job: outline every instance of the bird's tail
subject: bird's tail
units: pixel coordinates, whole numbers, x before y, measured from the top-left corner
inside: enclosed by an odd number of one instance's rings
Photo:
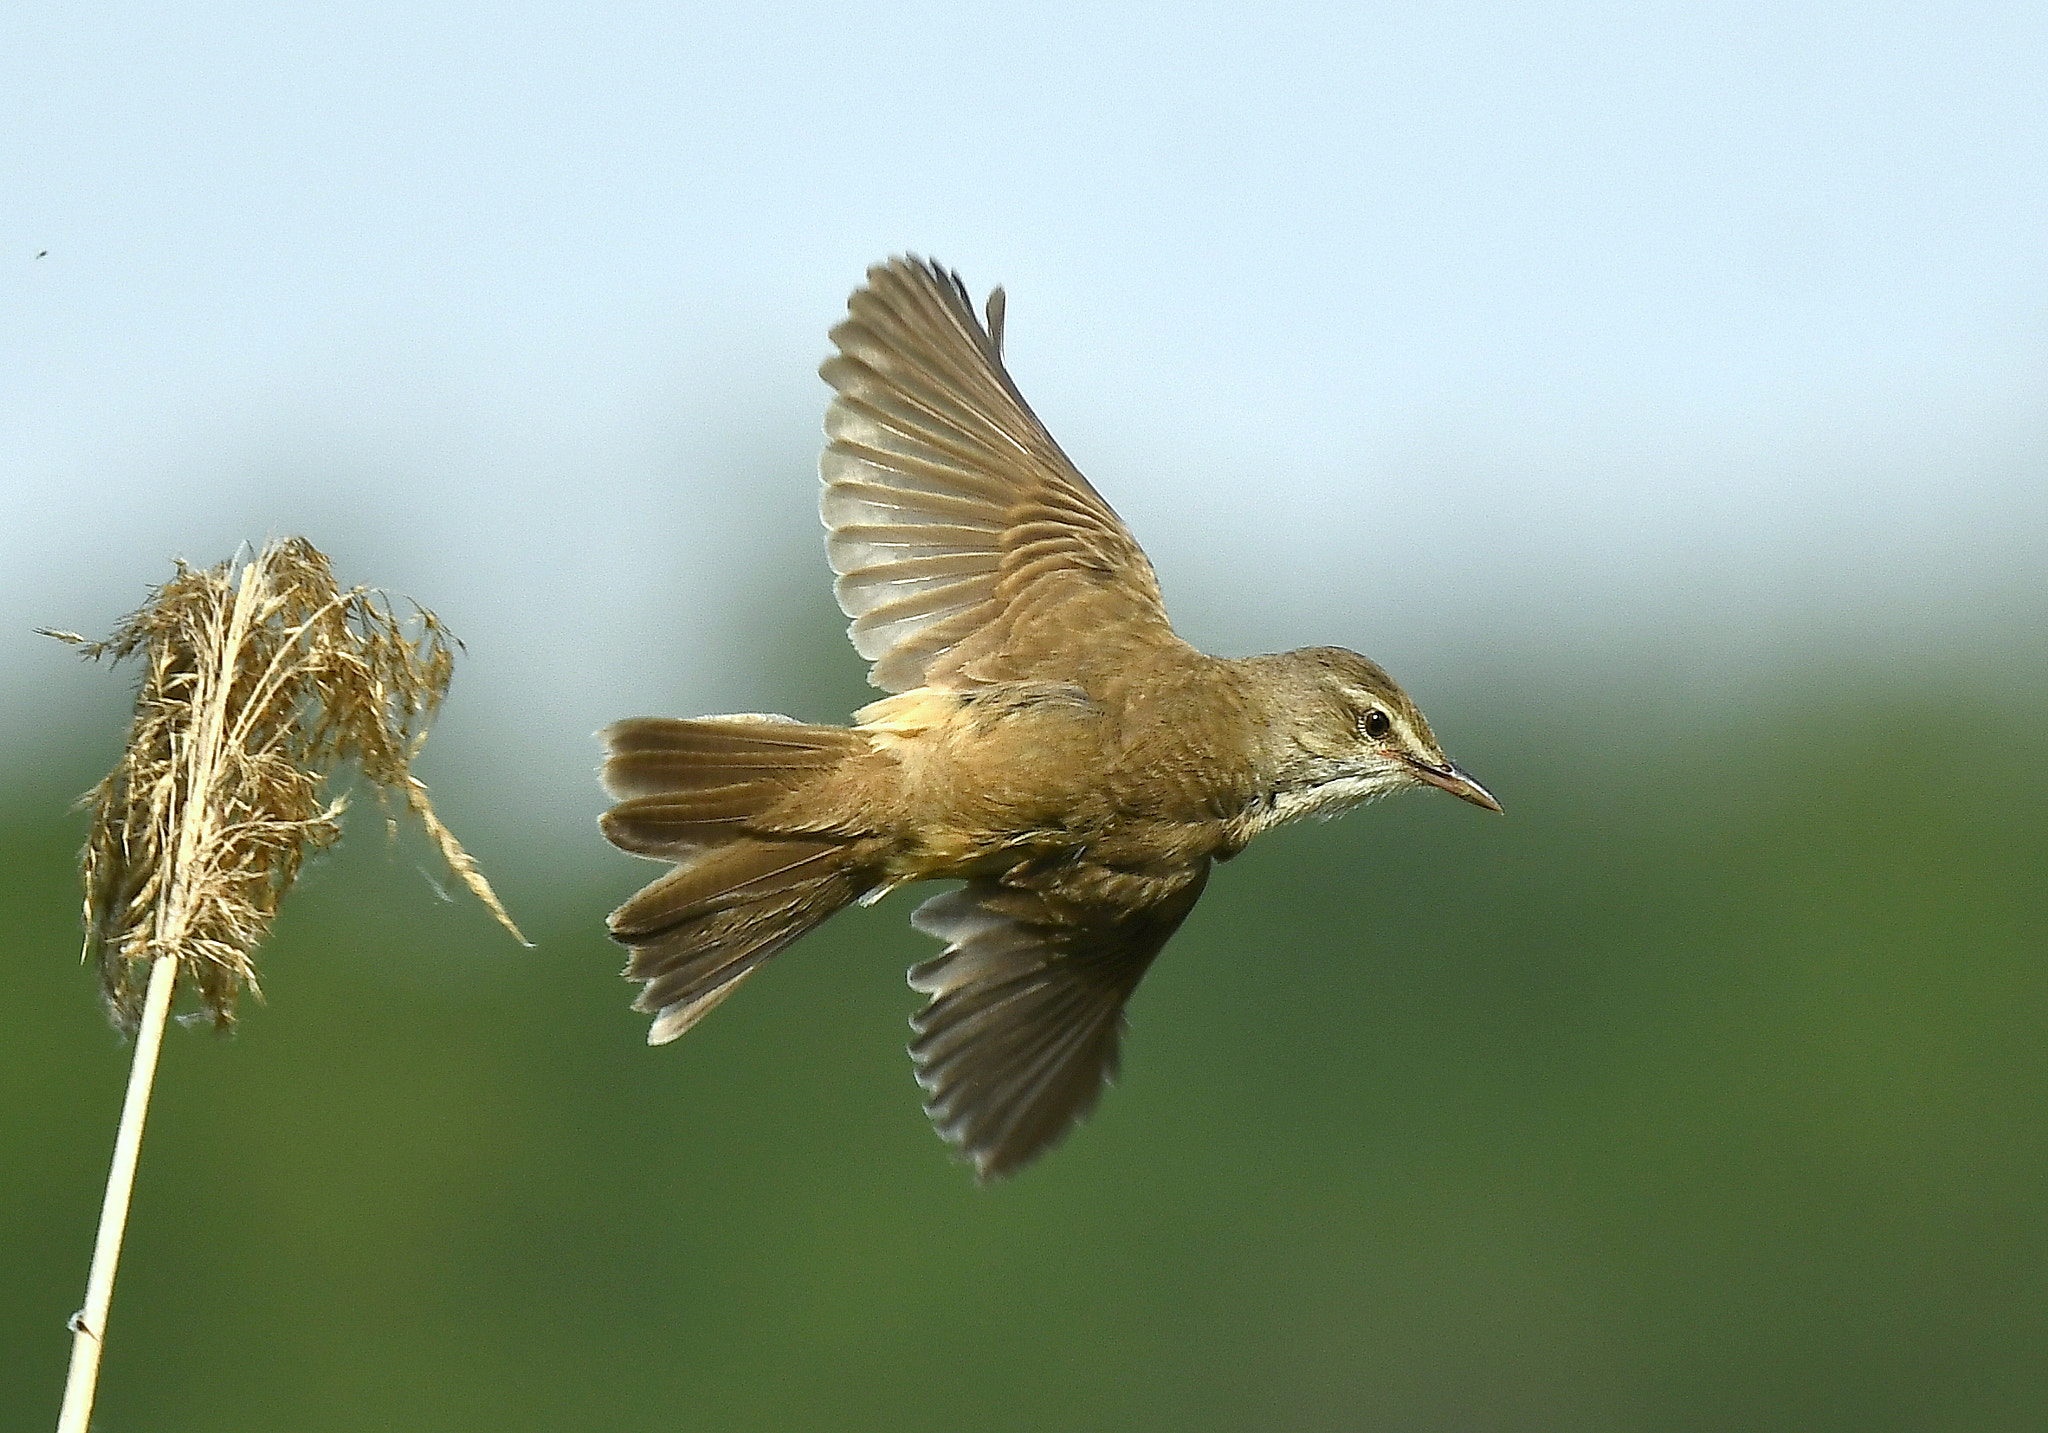
[[[626,851],[675,862],[677,867],[639,891],[608,918],[611,936],[632,949],[625,977],[644,983],[634,1008],[657,1015],[647,1037],[654,1045],[674,1040],[730,995],[747,973],[877,884],[858,837],[818,831],[780,833],[761,818],[868,746],[847,728],[805,725],[786,718],[747,715],[681,719],[642,718],[618,722],[601,733],[608,752],[601,779],[616,803],[600,821],[606,837]]]

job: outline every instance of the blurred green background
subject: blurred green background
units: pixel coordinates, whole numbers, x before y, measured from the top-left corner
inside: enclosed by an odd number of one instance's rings
[[[0,878],[14,1022],[0,1048],[0,1429],[52,1424],[128,1058],[77,962],[74,798],[115,759],[127,687],[33,630],[107,631],[180,556],[208,565],[269,534],[312,537],[342,578],[419,597],[470,644],[421,773],[538,945],[515,949],[468,900],[436,900],[437,862],[416,832],[388,847],[371,807],[289,899],[239,1034],[173,1031],[144,1156],[97,1417],[101,1430],[793,1429],[1986,1430],[2048,1428],[2048,734],[2048,8],[2033,0],[1943,4],[1159,4],[404,0],[339,6],[120,1],[9,14],[0,73]],[[1145,542],[1184,635],[1220,653],[1334,641],[1382,660],[1508,808],[1504,819],[1425,793],[1264,841],[1220,874],[1137,998],[1124,1083],[1071,1141],[1013,1183],[980,1191],[927,1129],[905,1054],[913,894],[835,919],[677,1046],[650,1052],[601,918],[654,870],[601,845],[591,732],[621,715],[769,709],[836,721],[869,696],[831,600],[815,522],[820,357],[864,266],[907,249],[1008,289],[1007,362],[1042,417]]]
[[[152,1116],[102,1383],[100,1427],[171,1429],[2035,1429],[2048,1414],[2048,764],[2042,652],[2022,649],[1942,665],[1753,665],[1726,690],[1657,686],[1622,666],[1565,681],[1497,671],[1422,697],[1453,751],[1504,798],[1504,820],[1425,793],[1265,839],[1224,871],[1136,999],[1124,1082],[1065,1146],[1009,1184],[980,1190],[926,1129],[902,1047],[913,998],[899,972],[930,947],[903,924],[912,896],[835,919],[677,1046],[649,1051],[600,917],[653,867],[534,832],[455,761],[441,801],[538,945],[515,950],[468,901],[436,902],[417,833],[386,846],[369,811],[293,895],[262,962],[268,994],[230,1039],[174,1028]],[[15,1022],[0,1056],[8,1146],[0,1372],[11,1427],[53,1418],[126,1062],[76,961],[73,796],[111,756],[121,719],[112,678],[81,676],[92,702],[13,764],[0,825]],[[812,628],[759,675],[777,705],[822,718],[859,699],[858,668],[811,583],[786,608]]]

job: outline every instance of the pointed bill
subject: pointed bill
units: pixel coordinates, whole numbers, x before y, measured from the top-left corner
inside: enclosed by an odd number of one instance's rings
[[[1499,802],[1479,782],[1446,758],[1440,766],[1413,760],[1411,766],[1418,778],[1473,804],[1498,813],[1503,810]]]

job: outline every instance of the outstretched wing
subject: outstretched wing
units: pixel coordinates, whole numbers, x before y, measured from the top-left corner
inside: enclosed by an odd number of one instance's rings
[[[1024,401],[1001,363],[1002,294],[993,293],[984,329],[959,278],[928,261],[902,257],[873,268],[831,336],[840,351],[820,368],[837,393],[827,412],[821,508],[838,599],[874,685],[895,693],[922,686],[959,689],[996,682],[1074,675],[1076,653],[1114,648],[1103,636],[1122,630],[1140,639],[1171,636],[1152,566],[1120,519],[1066,457]]]
[[[985,877],[921,905],[911,919],[917,930],[949,942],[944,952],[910,971],[909,984],[932,998],[911,1022],[917,1035],[910,1048],[937,1132],[972,1159],[982,1180],[1010,1173],[1046,1150],[1090,1111],[1117,1071],[1125,1004],[1158,953],[1198,899],[1207,877],[1207,862],[1160,877],[1142,878],[1145,899],[1139,904],[1082,903]]]

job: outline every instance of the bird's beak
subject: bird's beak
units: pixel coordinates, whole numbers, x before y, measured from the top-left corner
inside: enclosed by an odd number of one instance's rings
[[[1503,810],[1499,802],[1476,780],[1447,758],[1439,765],[1411,759],[1410,764],[1418,778],[1473,804],[1498,813]]]

